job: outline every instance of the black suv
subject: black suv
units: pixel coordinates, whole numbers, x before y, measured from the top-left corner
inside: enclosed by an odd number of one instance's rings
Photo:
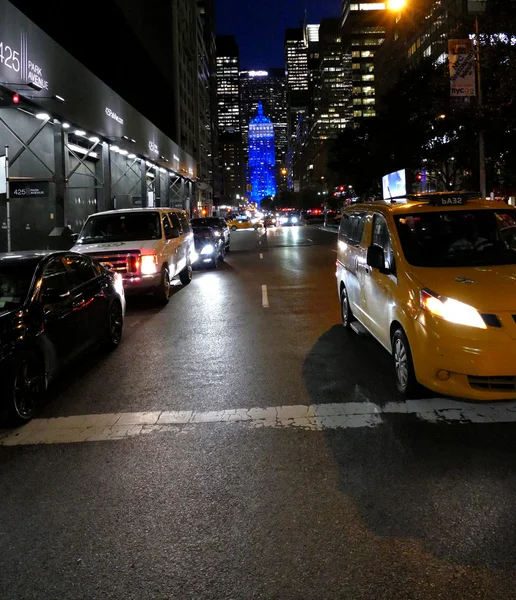
[[[211,217],[206,217],[204,218],[195,218],[191,220],[192,227],[210,227],[219,232],[224,240],[225,248],[225,252],[230,252],[230,230],[227,223],[223,218]]]

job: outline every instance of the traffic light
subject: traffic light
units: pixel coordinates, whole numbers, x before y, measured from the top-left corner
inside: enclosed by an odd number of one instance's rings
[[[345,186],[341,186],[343,185],[339,186],[339,191],[342,192],[345,190]]]
[[[6,95],[0,96],[0,106],[3,107],[10,107],[19,105],[21,101],[21,98],[18,93],[14,92],[10,95]]]
[[[420,182],[423,180],[423,175],[420,173],[419,172],[416,176],[417,181]]]

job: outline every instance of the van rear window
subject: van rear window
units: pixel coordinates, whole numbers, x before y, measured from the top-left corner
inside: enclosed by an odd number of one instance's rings
[[[339,239],[353,245],[358,245],[361,241],[363,233],[365,221],[365,213],[352,213],[350,214],[344,214],[342,218],[339,230]]]

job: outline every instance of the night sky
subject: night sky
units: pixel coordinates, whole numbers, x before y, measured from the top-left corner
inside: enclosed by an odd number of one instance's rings
[[[283,52],[285,29],[291,27],[297,27],[301,25],[304,15],[305,8],[308,10],[308,23],[319,23],[321,18],[330,17],[339,17],[341,10],[341,0],[262,0],[258,2],[252,2],[248,0],[216,0],[217,14],[217,34],[231,34],[235,36],[240,49],[240,63],[242,69],[264,69],[284,66]]]

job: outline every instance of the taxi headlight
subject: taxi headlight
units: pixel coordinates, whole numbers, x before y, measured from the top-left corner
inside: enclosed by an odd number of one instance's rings
[[[215,249],[213,245],[211,244],[207,244],[207,245],[203,247],[200,254],[203,255],[209,255],[214,253]]]
[[[487,329],[486,325],[478,311],[473,307],[459,301],[439,295],[427,289],[423,289],[420,293],[420,300],[422,308],[434,315],[442,318],[449,322],[483,329]]]
[[[154,255],[143,255],[141,258],[141,275],[149,275],[154,274],[158,271],[157,260],[157,256],[153,254]]]

